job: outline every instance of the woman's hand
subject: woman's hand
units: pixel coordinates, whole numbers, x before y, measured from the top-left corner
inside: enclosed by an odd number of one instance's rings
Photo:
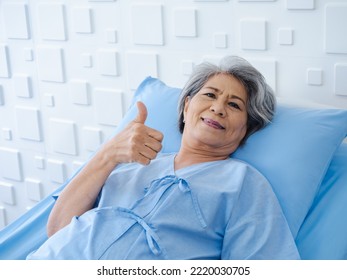
[[[163,134],[160,132],[145,125],[145,123],[147,116],[147,107],[141,102],[137,102],[138,114],[135,119],[128,124],[125,129],[112,138],[111,140],[104,145],[104,147],[99,151],[112,162],[115,166],[120,163],[137,162],[145,165],[149,164],[151,160],[155,158],[162,147]]]

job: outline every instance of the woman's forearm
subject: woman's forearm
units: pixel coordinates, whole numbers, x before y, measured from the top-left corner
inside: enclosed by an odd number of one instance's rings
[[[109,175],[115,167],[115,164],[111,163],[106,157],[104,153],[100,152],[88,162],[88,163],[65,188],[60,194],[50,215],[47,226],[47,233],[49,237],[69,223],[74,216],[79,216],[92,208],[103,185]]]

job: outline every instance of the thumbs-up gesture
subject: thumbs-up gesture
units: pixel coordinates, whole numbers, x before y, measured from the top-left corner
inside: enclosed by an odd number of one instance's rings
[[[147,107],[141,102],[137,102],[138,113],[135,119],[128,124],[124,130],[119,133],[108,142],[105,145],[103,149],[104,155],[108,157],[115,166],[120,163],[133,162],[137,162],[145,165],[149,164],[151,160],[155,158],[162,147],[163,134],[160,132],[145,125],[145,123],[147,116]]]

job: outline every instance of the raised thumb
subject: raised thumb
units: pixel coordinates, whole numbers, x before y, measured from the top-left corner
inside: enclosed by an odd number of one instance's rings
[[[139,100],[136,104],[138,109],[138,113],[135,119],[134,118],[134,122],[140,123],[144,124],[147,118],[147,109],[144,103],[140,101]]]

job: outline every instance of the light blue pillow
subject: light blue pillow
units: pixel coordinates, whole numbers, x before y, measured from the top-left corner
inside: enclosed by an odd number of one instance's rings
[[[343,143],[335,153],[328,170],[316,196],[311,208],[303,224],[298,233],[296,242],[302,258],[305,259],[347,259],[347,224],[346,220],[347,208],[347,143]]]
[[[312,109],[300,108],[278,105],[273,122],[264,129],[251,136],[243,147],[239,148],[232,156],[249,163],[259,170],[271,183],[285,214],[294,237],[295,237],[313,201],[319,186],[326,172],[334,153],[347,133],[347,110],[329,109]],[[179,150],[181,137],[179,132],[177,123],[178,115],[177,111],[180,89],[167,86],[161,81],[155,78],[148,77],[141,84],[135,93],[133,103],[117,130],[121,130],[128,122],[134,119],[137,113],[136,101],[141,100],[146,104],[148,111],[147,125],[161,131],[164,135],[162,152],[174,152]]]

